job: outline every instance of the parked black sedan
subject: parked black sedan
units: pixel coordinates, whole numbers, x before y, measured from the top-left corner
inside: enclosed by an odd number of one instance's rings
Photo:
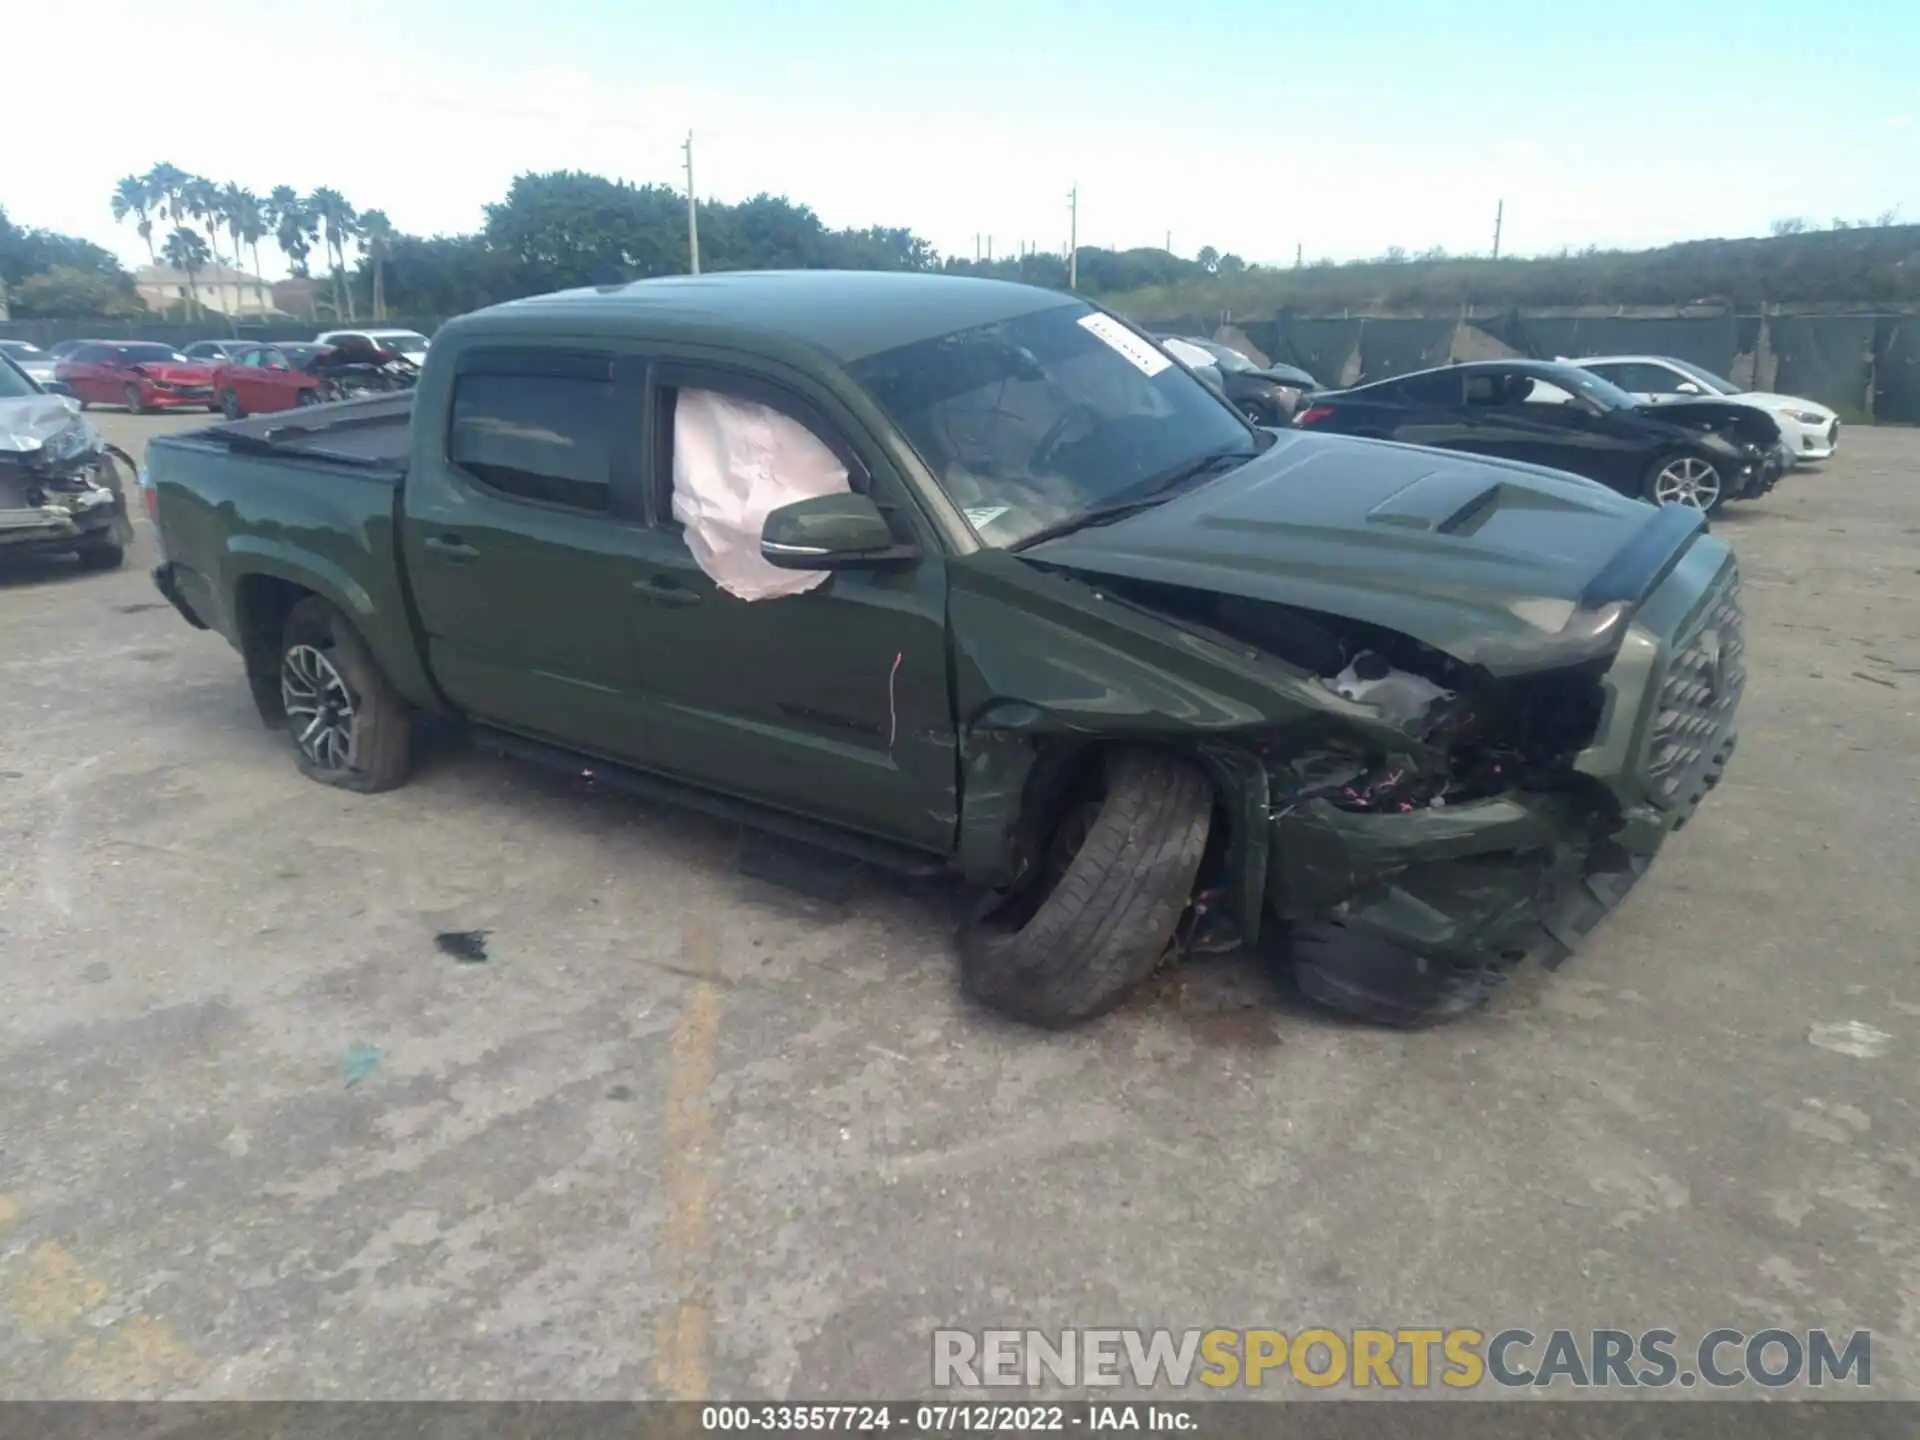
[[[1464,451],[1564,470],[1599,481],[1612,489],[1659,504],[1680,503],[1712,513],[1725,501],[1762,494],[1778,477],[1778,428],[1765,413],[1715,400],[1644,407],[1619,388],[1578,367],[1535,361],[1499,361],[1461,364],[1399,376],[1346,390],[1315,393],[1292,419],[1296,426]]]

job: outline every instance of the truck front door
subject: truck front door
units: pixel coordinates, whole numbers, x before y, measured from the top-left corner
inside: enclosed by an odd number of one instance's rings
[[[468,716],[528,735],[615,758],[639,760],[646,749],[632,685],[627,620],[636,568],[656,541],[621,498],[638,492],[640,438],[638,381],[623,403],[611,352],[542,349],[469,349],[455,362],[450,398],[422,396],[420,413],[448,404],[450,417],[444,437],[417,447],[404,489],[403,552],[434,675],[447,697]]]
[[[948,678],[945,565],[934,533],[878,447],[830,393],[797,374],[775,372],[744,356],[737,365],[655,363],[650,372],[646,489],[650,543],[627,596],[636,683],[646,709],[649,750],[657,767],[715,789],[840,823],[937,853],[951,853],[956,832],[957,746]],[[707,390],[766,406],[806,428],[844,461],[853,487],[872,493],[904,542],[919,546],[920,560],[899,568],[838,570],[806,592],[747,602],[724,590],[702,570],[672,512],[675,402],[682,390]]]

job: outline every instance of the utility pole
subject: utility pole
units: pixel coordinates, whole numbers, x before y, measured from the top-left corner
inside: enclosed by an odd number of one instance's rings
[[[1077,290],[1077,183],[1068,193],[1070,218],[1069,259],[1069,290]]]
[[[1504,200],[1502,199],[1497,204],[1493,241],[1492,257],[1495,261],[1499,258],[1502,230],[1503,226]]]
[[[985,257],[987,262],[991,264],[993,260],[993,237],[989,234],[986,238],[986,250]]]
[[[1172,254],[1171,231],[1170,228],[1166,233],[1165,244],[1164,248],[1168,254]]]
[[[978,264],[981,259],[981,235],[977,231],[975,237],[975,263]]]
[[[700,274],[699,243],[693,167],[693,135],[690,130],[684,143],[690,256],[690,270],[693,275]]]
[[[1303,268],[1303,242],[1297,242],[1296,247],[1296,269]]]

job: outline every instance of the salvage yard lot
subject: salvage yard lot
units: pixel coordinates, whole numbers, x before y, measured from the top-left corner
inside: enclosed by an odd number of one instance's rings
[[[451,748],[395,794],[356,798],[308,783],[254,714],[233,652],[183,623],[151,589],[149,527],[122,572],[89,576],[56,561],[0,573],[0,1396],[368,1397],[873,1396],[924,1393],[935,1326],[1474,1326],[1872,1330],[1875,1394],[1920,1399],[1920,889],[1912,881],[1920,796],[1920,432],[1853,429],[1836,461],[1717,521],[1745,570],[1751,678],[1731,774],[1629,902],[1557,976],[1529,975],[1489,1013],[1422,1034],[1378,1032],[1315,1015],[1250,956],[1199,962],[1104,1021],[1061,1036],[1026,1032],[960,1001],[949,940],[961,899],[946,887],[864,878],[841,908],[742,877],[734,829]],[[147,435],[203,421],[99,416],[111,438],[137,452]],[[448,953],[437,934],[486,931],[481,961]]]

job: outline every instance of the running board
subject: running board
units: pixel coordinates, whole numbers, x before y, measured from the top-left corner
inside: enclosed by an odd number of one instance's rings
[[[532,763],[576,777],[587,768],[596,780],[637,797],[697,811],[759,831],[808,845],[815,845],[898,875],[921,878],[950,874],[953,867],[942,857],[823,822],[810,820],[617,763],[591,757],[500,730],[476,725],[471,728],[475,746],[486,752]]]

